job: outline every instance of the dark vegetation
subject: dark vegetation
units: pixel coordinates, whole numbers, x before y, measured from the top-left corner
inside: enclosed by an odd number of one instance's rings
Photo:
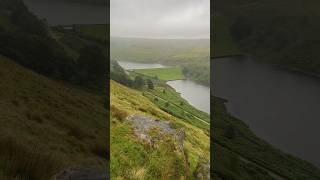
[[[189,65],[182,65],[183,69],[182,71],[183,73],[187,78],[192,80],[198,83],[208,86],[210,86],[210,71],[208,67],[210,66],[209,64],[205,65],[191,64]]]
[[[320,37],[319,33],[320,27],[320,18],[318,8],[320,5],[319,1],[315,0],[304,1],[302,0],[295,0],[291,1],[287,0],[282,1],[270,0],[244,0],[242,1],[229,0],[225,1],[217,1],[215,5],[215,12],[219,12],[220,16],[224,16],[229,22],[229,29],[231,37],[238,47],[242,52],[256,56],[258,60],[276,64],[291,69],[316,74],[320,74],[320,55],[317,50],[320,48]]]
[[[125,85],[129,87],[133,87],[133,81],[125,71],[118,63],[119,62],[115,61],[111,60],[110,69],[110,78],[115,81],[121,84]]]
[[[146,88],[150,89],[154,89],[154,84],[150,77],[144,76],[137,74],[133,75],[135,76],[133,77],[126,73],[126,71],[119,65],[117,61],[113,61],[112,59],[111,63],[110,74],[110,78],[115,81],[125,86],[137,89],[142,89]],[[154,78],[153,77],[154,81],[160,81]]]
[[[106,53],[101,49],[106,47],[105,46],[83,40],[82,47],[77,51],[82,53],[77,57],[71,56],[65,47],[56,39],[53,31],[43,22],[30,13],[21,0],[0,0],[0,13],[1,17],[0,26],[0,53],[14,60],[18,63],[37,72],[52,78],[55,79],[66,81],[73,84],[77,84],[89,87],[104,87],[106,81],[101,81],[101,79],[106,79],[108,70],[108,63],[106,61]],[[76,39],[82,39],[76,33],[72,33],[69,37]],[[93,67],[99,67],[99,71],[92,71]],[[80,47],[68,47],[74,50]],[[94,77],[97,81],[91,81]],[[89,73],[91,77],[86,77]],[[89,61],[91,65],[87,66]],[[95,57],[89,59],[87,57]]]

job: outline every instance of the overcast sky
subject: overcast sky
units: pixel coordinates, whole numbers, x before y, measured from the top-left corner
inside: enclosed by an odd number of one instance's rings
[[[110,9],[111,17],[110,16],[111,24],[111,36],[116,37],[132,37],[155,38],[209,38],[210,32],[210,0],[111,0],[111,5]]]

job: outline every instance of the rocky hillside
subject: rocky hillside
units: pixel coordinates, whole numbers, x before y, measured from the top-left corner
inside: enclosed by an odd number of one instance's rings
[[[111,81],[111,162],[111,172],[115,178],[121,178],[152,179],[154,178],[159,179],[165,178],[174,179],[182,179],[180,178],[194,179],[198,176],[208,180],[209,172],[209,163],[210,151],[209,136],[205,131],[190,124],[185,120],[176,117],[165,112],[143,95],[143,92],[129,88],[114,81]]]

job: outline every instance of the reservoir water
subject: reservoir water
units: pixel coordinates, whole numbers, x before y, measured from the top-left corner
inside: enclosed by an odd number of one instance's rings
[[[181,96],[185,99],[191,104],[198,109],[207,113],[210,114],[210,88],[206,86],[201,85],[189,80],[177,80],[173,81],[168,81],[167,84],[174,88],[177,92],[181,93]]]
[[[23,0],[31,12],[32,12],[36,15],[41,18],[45,18],[49,24],[54,25],[59,25],[82,24],[105,24],[109,22],[109,15],[108,10],[110,9],[106,6],[98,5],[93,5],[81,3],[71,2],[65,2],[57,0]]]
[[[174,88],[177,92],[181,93],[181,96],[185,99],[192,105],[198,109],[207,113],[210,114],[210,88],[206,86],[200,85],[192,81],[188,80],[176,80],[174,81],[168,81],[167,84]],[[121,61],[118,61],[119,65],[128,70],[137,69],[159,68],[163,68],[167,66],[155,63],[137,63]]]
[[[247,58],[223,58],[211,60],[211,70],[213,75],[212,82],[214,95],[229,100],[226,104],[228,111],[234,116],[246,122],[257,135],[285,152],[295,155],[310,162],[320,167],[320,142],[318,139],[320,136],[320,79],[303,74],[289,71],[273,66],[256,62]]]
[[[156,63],[142,63],[130,62],[122,61],[118,61],[119,65],[125,69],[129,70],[132,69],[143,69],[158,68],[162,68],[166,67],[166,66]]]

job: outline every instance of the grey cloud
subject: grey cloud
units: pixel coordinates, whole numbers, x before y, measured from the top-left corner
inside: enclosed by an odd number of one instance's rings
[[[111,17],[110,16],[111,24],[111,36],[125,37],[168,38],[209,38],[210,32],[210,0],[111,0],[111,5],[110,9]]]

